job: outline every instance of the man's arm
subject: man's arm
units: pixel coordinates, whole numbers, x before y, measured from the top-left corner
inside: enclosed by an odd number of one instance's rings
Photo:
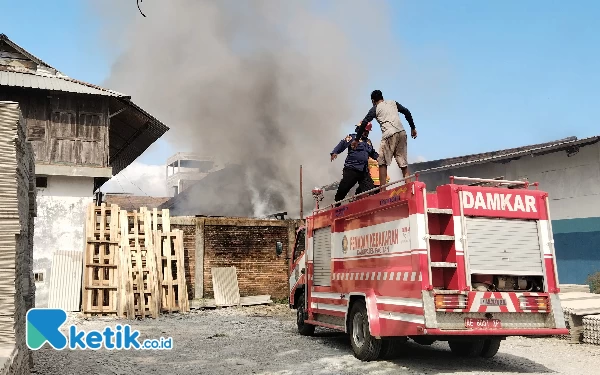
[[[349,145],[352,140],[352,138],[350,135],[345,138],[341,140],[338,144],[333,150],[330,154],[332,154],[330,155],[337,154],[335,155],[342,153]]]
[[[379,156],[380,155],[376,152],[374,148],[371,148],[370,153],[369,151],[369,156],[375,160],[377,160]]]
[[[378,154],[375,150],[370,139],[368,139],[366,143],[367,143],[367,152],[369,157],[375,159],[373,160],[377,160],[379,155]]]
[[[356,139],[360,139],[368,123],[375,119],[376,111],[376,106],[373,106],[362,121],[358,130],[356,137]]]
[[[412,130],[416,129],[415,128],[415,125],[411,114],[409,110],[408,109],[397,102],[396,103],[398,111],[398,112],[403,114],[407,120]]]

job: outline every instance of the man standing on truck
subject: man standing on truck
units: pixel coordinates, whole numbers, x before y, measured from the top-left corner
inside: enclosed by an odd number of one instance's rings
[[[387,176],[387,168],[391,163],[392,159],[395,158],[398,165],[401,168],[404,178],[408,178],[407,147],[407,136],[398,113],[403,113],[411,128],[411,135],[414,140],[417,136],[417,131],[411,114],[409,110],[394,100],[384,100],[381,90],[374,90],[371,94],[371,101],[373,106],[363,120],[358,125],[357,138],[360,138],[368,123],[374,119],[379,123],[382,131],[382,139],[380,145],[379,156],[378,160],[380,181],[385,181]],[[355,139],[350,147],[355,148],[358,144]]]
[[[372,123],[367,123],[362,133],[361,138],[357,138],[355,133],[349,135],[340,141],[330,154],[332,161],[336,159],[338,154],[348,148],[348,154],[345,161],[343,171],[343,177],[339,184],[335,197],[335,201],[338,202],[346,197],[347,194],[356,183],[359,185],[355,193],[358,194],[376,188],[368,170],[368,163],[369,157],[377,159],[379,155],[374,149],[371,142],[368,138],[368,134],[372,127]],[[349,147],[352,142],[356,142],[356,147],[353,148]],[[341,203],[336,203],[336,208]],[[356,131],[359,129],[357,125]]]

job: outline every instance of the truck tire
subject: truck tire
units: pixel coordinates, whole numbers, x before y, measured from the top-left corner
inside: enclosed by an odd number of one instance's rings
[[[427,346],[429,346],[436,342],[436,340],[426,336],[412,336],[411,339],[415,342],[420,345]]]
[[[378,359],[382,348],[382,340],[375,339],[370,333],[368,317],[365,302],[362,300],[357,300],[352,306],[348,322],[349,322],[348,331],[355,358],[364,361],[372,361]]]
[[[301,294],[298,299],[297,304],[297,325],[298,331],[301,335],[306,336],[312,336],[315,330],[315,326],[310,324],[306,323],[304,319],[305,309],[304,311],[305,299],[304,294]]]
[[[402,345],[408,341],[408,338],[383,338],[382,341],[382,345],[380,353],[379,358],[385,360],[396,359],[401,350]]]
[[[475,340],[471,341],[449,341],[448,343],[453,354],[454,354],[460,357],[467,357],[471,358],[480,356],[483,350],[484,346],[484,340]]]
[[[486,339],[484,342],[483,348],[481,353],[480,354],[481,357],[486,358],[490,358],[494,357],[497,353],[499,349],[501,343],[501,339]]]

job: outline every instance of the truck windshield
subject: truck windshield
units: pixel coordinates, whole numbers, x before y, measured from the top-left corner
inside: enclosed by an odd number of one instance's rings
[[[293,258],[294,260],[298,258],[305,249],[305,229],[303,229],[298,232],[296,239],[296,241]]]

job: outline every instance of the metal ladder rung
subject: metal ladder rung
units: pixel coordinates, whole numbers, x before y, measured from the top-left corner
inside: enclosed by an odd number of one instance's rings
[[[428,208],[427,211],[428,213],[437,214],[449,214],[449,215],[453,214],[453,210],[451,209],[433,208]]]
[[[445,235],[430,235],[428,236],[430,240],[447,241],[453,241],[455,238],[455,236]]]
[[[431,267],[434,268],[455,268],[457,267],[457,263],[445,262],[431,262]]]

